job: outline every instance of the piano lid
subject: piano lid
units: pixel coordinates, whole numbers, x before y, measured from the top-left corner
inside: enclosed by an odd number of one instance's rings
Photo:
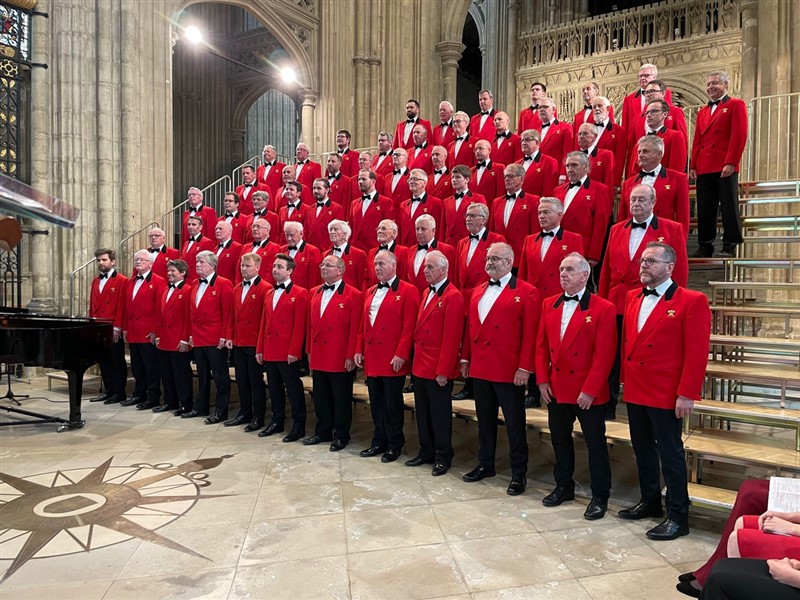
[[[81,210],[54,197],[33,188],[22,182],[0,173],[0,211],[41,220],[63,227],[73,229],[81,211]]]

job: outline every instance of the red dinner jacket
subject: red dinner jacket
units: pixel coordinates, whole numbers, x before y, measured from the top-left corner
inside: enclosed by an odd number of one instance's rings
[[[563,162],[565,157],[574,148],[574,135],[570,124],[555,119],[547,128],[549,130],[540,144],[540,152],[555,159],[560,166]]]
[[[603,149],[611,151],[614,156],[614,179],[615,185],[620,185],[626,164],[628,145],[627,131],[621,126],[612,122],[609,120],[602,134],[596,144],[597,148]]]
[[[296,175],[295,179],[310,190],[314,180],[321,177],[322,171],[320,163],[307,159],[300,170],[299,174]],[[293,166],[297,169],[297,163]]]
[[[167,284],[165,280],[151,271],[143,281],[134,299],[133,294],[136,282],[135,278],[130,280],[125,293],[126,298],[122,329],[127,335],[127,343],[150,343],[149,334],[156,332],[156,327],[158,323],[161,298]]]
[[[493,119],[497,111],[493,108],[492,108],[485,120],[483,127],[480,126],[480,122],[482,115],[480,112],[472,116],[470,120],[470,124],[468,130],[471,136],[475,137],[477,139],[483,139],[492,142],[494,139],[496,132]]]
[[[689,184],[686,173],[666,169],[662,166],[653,186],[656,191],[656,204],[653,212],[660,218],[665,218],[679,223],[683,226],[685,236],[688,235],[688,231],[690,215],[689,200]],[[641,183],[641,178],[638,174],[624,181],[622,191],[617,218],[617,223],[630,219],[630,195],[634,187]]]
[[[108,280],[101,294],[99,286],[100,280],[99,276],[93,279],[90,296],[89,317],[100,319],[112,322],[114,327],[121,330],[123,325],[123,321],[126,298],[125,294],[129,280],[115,269],[113,273],[109,275]]]
[[[320,249],[310,244],[303,240],[298,247],[294,257],[296,264],[295,268],[291,275],[292,281],[302,288],[309,289],[321,283],[320,265],[322,260],[322,254]],[[288,245],[285,245],[280,248],[280,252],[289,255],[289,250]]]
[[[663,242],[672,246],[676,254],[676,261],[672,275],[673,281],[684,288],[688,283],[688,262],[684,231],[681,225],[673,221],[659,218],[654,215],[644,236],[633,257],[630,257],[629,242],[631,233],[630,220],[617,223],[611,228],[605,257],[603,262],[598,294],[616,305],[617,314],[623,314],[627,292],[641,287],[639,276],[641,254],[650,242]]]
[[[594,124],[594,117],[591,110],[585,108],[575,114],[572,125],[575,138],[575,147],[577,148],[578,131],[581,124],[587,123]],[[615,123],[613,106],[609,106],[608,115],[610,121]],[[588,112],[588,118],[586,117]]]
[[[167,278],[167,263],[172,260],[179,259],[181,255],[180,251],[174,248],[163,246],[159,252],[155,253],[150,253],[151,258],[153,258],[153,262],[151,268],[152,272],[165,279]],[[136,272],[134,267],[131,277],[136,277]]]
[[[583,255],[583,238],[579,235],[559,227],[548,247],[543,260],[541,256],[541,251],[543,240],[541,233],[529,235],[525,240],[519,266],[519,277],[539,290],[543,299],[561,292],[560,275],[560,264],[567,255],[573,252]]]
[[[413,332],[413,357],[412,374],[420,378],[433,379],[440,375],[450,379],[456,379],[459,371],[460,349],[465,319],[465,306],[463,296],[450,280],[445,280],[430,301],[426,304],[430,291],[423,292]]]
[[[184,280],[172,293],[171,297],[167,301],[168,288],[163,291],[160,302],[159,320],[155,330],[159,350],[177,352],[181,341],[188,343],[191,333],[191,308],[192,286]]]
[[[380,222],[385,219],[394,219],[394,209],[391,198],[376,194],[370,202],[365,214],[363,210],[363,201],[361,197],[352,201],[352,210],[349,221],[352,229],[351,244],[366,252],[378,246],[377,235],[377,228]]]
[[[416,169],[422,169],[430,176],[433,172],[433,166],[431,158],[431,155],[433,147],[426,142],[423,147],[417,148],[416,146],[412,146],[408,151],[408,159],[407,163],[409,170]]]
[[[625,402],[673,410],[679,395],[695,401],[701,400],[708,360],[711,316],[707,298],[705,294],[673,284],[656,304],[641,330],[637,332],[639,310],[643,299],[642,290],[632,290],[628,293],[624,319],[621,355],[621,378],[625,385]]]
[[[641,97],[643,93],[641,89],[637,89],[636,91],[629,94],[624,98],[621,116],[621,122],[625,125],[626,129],[631,126],[635,125],[635,121],[643,112]],[[671,106],[673,105],[672,100],[672,95],[671,90],[667,88],[664,94],[664,100]]]
[[[408,252],[406,257],[405,272],[405,280],[415,285],[420,292],[423,292],[428,286],[424,276],[424,258],[421,264],[418,272],[414,273],[414,262],[418,248],[417,242],[408,247]],[[454,265],[456,257],[455,250],[453,247],[438,240],[434,239],[429,246],[429,251],[437,250],[443,253],[448,260],[450,265]]]
[[[435,182],[435,173],[429,176],[426,188],[426,192],[432,196],[442,199],[446,198],[452,194],[452,175],[447,167],[445,167],[446,171],[440,175],[438,182]]]
[[[549,383],[555,400],[558,404],[577,404],[578,397],[582,392],[594,397],[593,405],[602,405],[609,401],[608,379],[617,351],[616,313],[613,304],[585,290],[561,338],[561,322],[564,305],[563,294],[549,297],[544,300],[538,334],[536,338],[536,384]]]
[[[484,196],[490,209],[493,199],[505,193],[504,171],[505,165],[487,159],[487,165],[478,181],[477,166],[471,167],[471,176],[469,184],[470,188],[476,193]]]
[[[471,259],[467,262],[470,244],[470,237],[464,237],[457,243],[457,260],[455,269],[457,285],[465,299],[465,307],[469,304],[474,288],[487,281],[489,277],[485,270],[486,255],[489,247],[495,243],[506,243],[505,238],[501,235],[485,228]]]
[[[467,311],[467,320],[462,347],[462,359],[469,361],[469,377],[504,383],[513,383],[516,370],[522,369],[531,373],[535,373],[535,343],[531,343],[536,337],[541,309],[541,301],[538,289],[512,275],[509,281],[495,301],[482,324],[479,317],[478,305],[488,286],[488,280],[474,289]]]
[[[531,105],[521,110],[518,117],[517,124],[517,134],[521,134],[528,129],[534,129],[540,132],[542,123],[538,113],[538,104],[536,108]]]
[[[189,283],[197,279],[196,268],[196,257],[199,252],[204,251],[208,251],[215,252],[216,246],[214,241],[202,235],[198,242],[192,242],[187,239],[184,243],[181,252],[181,258],[188,264],[188,270],[186,279]]]
[[[343,276],[344,282],[353,287],[361,293],[365,289],[364,286],[367,266],[366,261],[366,253],[348,243],[341,257],[345,263],[345,271]],[[333,254],[333,248],[331,247],[322,255],[322,259]]]
[[[590,165],[590,175],[593,180],[601,182],[610,190],[614,190],[615,180],[615,158],[612,151],[595,147],[592,152],[588,154]],[[565,168],[562,172],[566,174]]]
[[[514,266],[519,267],[524,243],[527,236],[539,229],[537,212],[539,201],[539,197],[521,192],[514,203],[507,226],[504,222],[504,211],[508,201],[505,195],[497,197],[491,205],[490,226],[492,230],[504,237],[514,250]]]
[[[246,226],[249,233],[245,241],[249,243],[252,242],[252,226],[254,221],[258,218],[266,220],[270,225],[270,236],[277,235],[279,226],[279,219],[277,213],[271,211],[266,208],[264,214],[255,215],[255,214],[247,216],[247,222]]]
[[[476,160],[474,152],[474,145],[478,138],[464,133],[465,137],[457,153],[456,150],[457,140],[454,138],[452,142],[447,146],[448,158],[447,166],[450,169],[457,165],[465,165],[471,168],[475,166]]]
[[[216,271],[219,276],[228,280],[234,284],[241,281],[240,258],[242,251],[242,245],[236,242],[231,239],[226,243],[225,248],[217,255],[218,263]],[[216,254],[219,249],[218,246],[211,250]]]
[[[351,179],[351,185],[350,198],[347,210],[347,216],[349,219],[350,204],[354,200],[363,196],[358,184],[357,176],[352,178]],[[375,188],[379,195],[385,195],[384,191],[385,183],[384,174],[376,173]]]
[[[203,206],[198,215],[191,209],[185,211],[182,217],[181,241],[183,242],[188,239],[189,236],[187,228],[187,223],[189,216],[200,216],[203,222],[202,225],[201,234],[206,237],[213,240],[214,238],[214,231],[217,219],[215,211],[211,206]]]
[[[409,198],[411,194],[408,185],[408,178],[410,171],[406,168],[405,172],[401,175],[395,187],[392,187],[393,179],[394,175],[392,170],[385,178],[384,183],[384,191],[386,195],[391,198],[394,210],[394,217],[396,221],[400,205],[405,199]]]
[[[520,136],[515,133],[509,132],[509,136],[503,139],[502,143],[498,147],[497,138],[490,141],[491,145],[491,150],[490,155],[493,161],[506,165],[511,164],[522,159],[522,153]]]
[[[450,123],[440,123],[433,127],[433,136],[429,139],[432,141],[432,145],[436,146],[436,145],[444,147],[446,149],[449,144],[454,140],[456,136],[454,131],[452,128],[452,118]]]
[[[251,240],[252,238],[252,220],[246,215],[239,210],[235,217],[231,217],[230,223],[232,227],[232,231],[231,238],[236,242],[243,244]],[[217,222],[227,221],[227,217],[224,214],[217,219]]]
[[[414,147],[413,134],[413,126],[409,129],[408,138],[404,139],[404,133],[407,120],[403,119],[397,123],[393,140],[392,148],[404,147],[407,150]],[[432,139],[432,129],[430,121],[417,117],[415,120],[414,127],[418,124],[423,125],[427,131],[428,134],[427,139]]]
[[[397,244],[395,239],[386,249],[394,254],[397,259],[397,276],[406,281],[405,273],[407,261],[407,257],[409,250],[408,248]],[[377,254],[382,248],[376,247],[369,250],[366,261],[366,286],[370,287],[378,283],[374,268],[374,260]]]
[[[486,205],[486,200],[482,195],[473,193],[469,188],[461,200],[461,202],[457,210],[455,196],[451,195],[443,200],[443,208],[444,214],[443,218],[445,225],[444,234],[441,236],[444,242],[454,247],[458,244],[460,240],[469,235],[469,231],[466,227],[466,213],[470,204],[477,203]]]
[[[312,370],[332,372],[345,372],[345,359],[353,359],[356,352],[357,337],[361,326],[361,318],[363,302],[363,292],[340,281],[323,314],[321,314],[321,305],[324,287],[318,286],[310,291],[307,348],[309,356],[309,365]]]
[[[235,191],[240,196],[239,212],[245,215],[251,215],[254,211],[252,200],[252,194],[257,191],[264,191],[271,195],[272,195],[272,189],[269,185],[259,182],[258,178],[256,178],[256,182],[248,189],[244,184],[237,186]]]
[[[209,282],[198,306],[197,299],[198,288],[203,284],[193,286],[190,302],[192,329],[192,347],[202,347],[217,346],[220,339],[226,339],[230,329],[229,321],[231,317],[233,298],[233,285],[230,280],[215,274],[209,278]]]
[[[301,202],[299,208],[293,209],[291,216],[289,214],[289,209],[288,205],[282,206],[278,212],[279,224],[277,232],[271,232],[270,238],[280,244],[284,244],[286,241],[284,230],[285,223],[289,221],[298,222],[302,224],[305,231],[305,223],[307,214],[313,209]]]
[[[287,205],[287,201],[284,196],[284,187],[281,186],[275,196],[271,197],[267,208],[272,212],[276,214],[278,213],[281,207]],[[303,205],[310,206],[314,204],[315,200],[312,194],[311,187],[303,185],[299,197],[300,200]]]
[[[225,337],[232,340],[235,347],[256,347],[259,333],[264,306],[264,298],[267,291],[271,286],[257,276],[247,288],[247,292],[242,301],[242,293],[244,282],[240,282],[233,288],[232,303],[232,313],[228,322],[228,333]]]
[[[358,153],[347,147],[345,150],[339,153],[341,160],[341,166],[340,170],[342,174],[349,179],[356,177],[359,171],[358,158]]]
[[[558,162],[553,158],[538,151],[531,160],[526,172],[523,182],[522,189],[526,193],[538,196],[552,196],[554,190],[558,183],[560,167]],[[525,168],[525,156],[516,162]]]
[[[267,172],[267,168],[265,164],[260,165],[257,170],[256,177],[257,182],[268,187],[271,198],[277,193],[278,189],[282,187],[283,182],[282,177],[282,171],[286,164],[276,160],[274,165],[270,167],[269,172]]]
[[[747,139],[747,109],[743,101],[726,95],[721,100],[713,114],[708,106],[701,108],[698,113],[692,146],[690,168],[695,169],[699,175],[721,172],[726,164],[733,164],[737,173]]]
[[[379,179],[383,179],[387,175],[392,173],[393,167],[392,159],[389,151],[378,166],[378,161],[380,157],[380,152],[373,157],[372,168],[373,172],[375,172]]]
[[[669,129],[678,132],[683,136],[684,146],[688,146],[688,129],[683,111],[680,107],[670,105],[670,111],[664,121],[664,125]],[[640,113],[636,118],[632,129],[630,125],[626,127],[629,133],[629,147],[634,145],[637,139],[646,133],[645,129],[646,119],[644,113]]]
[[[587,177],[580,190],[564,213],[561,224],[566,230],[577,233],[582,236],[584,249],[586,258],[598,261],[602,258],[603,243],[611,211],[611,203],[608,191],[605,185]],[[553,195],[560,199],[563,205],[569,186],[568,182],[557,187]]]
[[[267,283],[271,285],[275,282],[272,273],[272,269],[274,262],[275,255],[280,252],[280,245],[268,240],[266,242],[262,241],[261,245],[256,249],[253,244],[256,242],[251,242],[242,246],[242,254],[254,252],[260,256],[262,260],[259,270],[259,277]]]
[[[656,135],[661,138],[664,144],[664,152],[661,163],[664,167],[683,173],[685,172],[687,164],[687,145],[682,135],[675,131],[662,126]],[[633,176],[639,173],[638,154],[638,138],[631,143],[627,168],[627,177]]]
[[[411,215],[412,203],[412,197],[408,198],[401,203],[397,223],[399,231],[398,240],[401,245],[409,246],[416,244],[415,219],[424,214],[429,214],[434,218],[437,230],[445,230],[445,224],[443,218],[443,208],[441,199],[425,193],[422,200],[412,204],[417,206],[413,216]]]
[[[304,238],[311,244],[317,247],[322,251],[330,250],[331,244],[328,229],[329,223],[333,220],[345,220],[344,210],[339,204],[331,202],[329,198],[317,215],[317,205],[315,204],[307,209],[305,218],[304,229]]]
[[[329,178],[330,188],[328,197],[331,201],[341,205],[344,209],[346,214],[348,214],[349,206],[352,199],[351,190],[351,182],[350,178],[345,176],[340,172],[337,177],[331,183]]]
[[[415,287],[396,276],[379,306],[374,323],[370,323],[370,305],[377,291],[377,285],[373,286],[364,294],[362,324],[357,340],[356,353],[364,355],[364,372],[366,377],[388,377],[406,375],[411,372],[411,353],[414,327],[420,303],[419,292]],[[406,361],[399,371],[392,370],[391,361],[396,356]]]
[[[273,308],[275,288],[268,288],[264,295],[264,310],[256,348],[256,352],[263,355],[263,361],[280,362],[287,362],[288,356],[301,357],[303,353],[307,328],[309,300],[308,290],[289,282]]]

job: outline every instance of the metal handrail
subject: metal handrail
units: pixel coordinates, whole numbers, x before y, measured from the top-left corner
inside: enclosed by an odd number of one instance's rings
[[[201,189],[204,196],[204,204],[213,208],[217,214],[220,214],[223,205],[224,193],[231,189],[231,178],[228,174],[223,176]],[[161,221],[164,225],[167,240],[176,247],[180,248],[179,243],[175,239],[175,234],[180,232],[181,224],[176,220],[176,216],[180,215],[181,211],[185,209],[188,204],[188,199],[186,199],[162,215]],[[215,188],[221,188],[223,193],[218,193],[218,197],[210,195],[207,198],[207,192],[214,192]],[[224,187],[220,184],[227,183]]]
[[[800,168],[797,163],[797,157],[800,152],[800,92],[770,95],[753,98],[748,105],[748,128],[746,172],[746,180],[763,182],[768,181],[797,180],[800,176]],[[773,139],[773,129],[776,133]]]
[[[76,275],[91,265],[96,264],[96,258],[91,259],[70,273],[69,286],[69,316],[73,317],[77,316],[74,311],[75,293],[75,283]]]
[[[252,157],[232,170],[231,175],[232,184],[233,188],[237,187],[243,181],[241,175],[242,169],[246,166],[250,166],[256,169],[259,165],[261,156],[256,155]]]
[[[121,240],[117,248],[121,251],[124,244],[147,229],[154,227],[160,227],[159,222],[155,221],[151,221],[151,222],[137,230],[133,233],[126,237]]]

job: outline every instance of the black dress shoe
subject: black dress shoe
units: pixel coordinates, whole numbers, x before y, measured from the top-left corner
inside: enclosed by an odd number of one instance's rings
[[[691,581],[687,581],[683,582],[679,582],[676,586],[676,589],[680,592],[690,597],[699,598],[701,594],[702,590],[698,589],[692,585]]]
[[[283,438],[282,441],[284,443],[289,443],[294,442],[300,439],[304,436],[304,432],[296,431],[292,431]]]
[[[95,397],[90,399],[90,402],[94,403],[95,402],[104,402],[114,395],[113,393],[105,392]]]
[[[607,512],[608,500],[604,498],[592,497],[592,498],[584,513],[584,518],[587,520],[597,520],[603,518]]]
[[[435,463],[431,473],[432,476],[441,476],[447,473],[450,467],[450,466],[443,463]]]
[[[223,425],[226,427],[230,427],[243,425],[250,422],[252,420],[247,418],[242,415],[237,415],[237,417],[225,421]]]
[[[131,397],[131,398],[120,401],[120,405],[125,407],[134,406],[138,404],[139,404],[139,398],[137,397]]]
[[[152,412],[157,413],[172,411],[176,410],[176,406],[163,405],[159,405],[152,409]]]
[[[263,422],[253,421],[244,427],[243,431],[248,433],[256,431],[263,428],[264,424]]]
[[[711,258],[714,252],[714,248],[712,244],[712,246],[700,246],[695,252],[690,255],[691,258]]]
[[[466,482],[476,482],[486,478],[495,476],[495,469],[478,465],[478,467],[467,473],[463,475],[462,479]]]
[[[687,572],[689,573],[684,573],[678,576],[678,580],[681,582],[690,582],[696,580],[696,575],[692,572]]]
[[[359,452],[359,456],[364,457],[374,457],[386,451],[384,447],[377,445],[375,445],[370,447]]]
[[[464,400],[471,399],[474,397],[471,393],[463,391],[461,391],[452,395],[452,399],[455,400]]]
[[[326,438],[322,436],[316,434],[304,440],[303,441],[303,445],[316,445],[325,442],[330,442],[332,438]]]
[[[570,488],[561,486],[557,486],[552,492],[543,498],[542,502],[543,506],[552,507],[558,506],[566,501],[574,500],[575,497],[574,492],[574,488]]]
[[[276,423],[272,422],[262,431],[257,435],[260,437],[265,437],[273,435],[277,433],[280,433],[284,431],[284,426]]]
[[[146,401],[136,405],[136,410],[150,410],[160,406],[160,403],[157,401]]]
[[[649,504],[641,502],[634,506],[626,509],[620,510],[618,514],[620,518],[631,520],[638,520],[646,518],[659,518],[663,516],[663,510],[660,504]]]
[[[404,387],[403,388],[403,393],[413,393],[414,391],[413,383]]]
[[[538,408],[542,406],[541,402],[541,398],[534,397],[534,396],[529,394],[525,397],[524,404],[526,409],[531,408]]]
[[[390,463],[396,461],[399,457],[401,453],[401,449],[390,449],[382,455],[381,460],[382,463]]]
[[[174,416],[179,417],[184,417],[182,416],[191,412],[191,409],[183,408],[179,408],[174,412]]]
[[[507,494],[513,496],[520,495],[525,492],[527,485],[527,479],[525,475],[513,475],[511,481],[508,486],[507,490]]]
[[[405,465],[411,467],[417,467],[426,464],[432,464],[435,462],[431,459],[425,459],[419,456],[413,458],[405,461]]]
[[[679,537],[689,535],[689,528],[687,523],[679,523],[670,519],[665,519],[657,526],[649,530],[646,534],[646,538],[656,541],[666,541],[673,540]]]
[[[340,439],[334,439],[331,443],[329,450],[332,452],[337,452],[343,450],[348,444],[348,442]]]
[[[121,398],[117,395],[112,395],[103,401],[104,406],[105,405],[109,405],[119,403],[121,402]]]
[[[208,416],[209,413],[193,409],[193,410],[186,412],[181,415],[181,418],[192,418],[199,417]]]
[[[204,420],[205,425],[209,425],[218,424],[225,421],[226,416],[222,414],[215,413]]]

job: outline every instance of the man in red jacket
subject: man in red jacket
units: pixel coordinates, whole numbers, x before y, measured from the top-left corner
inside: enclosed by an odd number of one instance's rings
[[[262,322],[258,338],[256,360],[264,365],[266,371],[272,410],[271,423],[257,435],[267,437],[284,431],[286,399],[288,395],[292,413],[292,428],[282,441],[287,444],[296,441],[305,436],[306,414],[305,395],[299,368],[306,337],[309,298],[307,290],[295,284],[291,278],[296,262],[287,254],[280,254],[275,257],[272,269],[275,285],[266,292]]]
[[[190,217],[198,216],[202,218],[202,233],[206,238],[213,239],[214,235],[214,225],[217,219],[214,207],[203,205],[203,192],[198,188],[194,187],[190,187],[188,191],[188,205],[182,217],[182,221],[181,242],[185,243],[189,235],[187,227],[187,222]]]
[[[682,438],[682,419],[690,416],[695,402],[701,399],[708,359],[711,322],[711,314],[705,294],[680,287],[671,277],[676,261],[675,252],[668,244],[652,241],[642,253],[640,271],[641,289],[628,292],[625,310],[622,343],[622,372],[631,438],[639,474],[640,500],[635,506],[620,511],[620,517],[635,520],[662,516],[659,460],[667,491],[667,518],[646,533],[650,540],[671,540],[689,533],[688,520],[689,501],[687,471]]]
[[[340,170],[343,175],[348,178],[352,178],[357,175],[359,170],[358,161],[358,153],[350,149],[351,135],[349,131],[341,128],[336,134],[337,153],[341,160]]]
[[[263,151],[263,164],[258,167],[257,172],[257,181],[260,185],[268,187],[267,192],[272,196],[277,193],[278,189],[282,186],[282,178],[281,173],[286,164],[277,160],[277,151],[273,145],[265,145]]]
[[[559,174],[560,166],[554,158],[542,154],[540,150],[540,133],[534,129],[527,129],[521,135],[522,158],[516,162],[525,168],[525,176],[522,187],[525,193],[541,196],[552,196],[553,192],[559,181]]]
[[[469,127],[470,135],[477,139],[482,139],[491,142],[495,136],[494,118],[496,111],[493,107],[493,96],[491,90],[484,89],[479,92],[478,100],[480,111],[471,117]]]
[[[542,399],[548,406],[548,420],[556,462],[554,469],[556,488],[542,500],[545,506],[554,507],[574,498],[574,475],[575,460],[573,430],[575,419],[579,421],[588,451],[592,498],[584,513],[585,520],[596,520],[605,516],[611,489],[611,470],[607,447],[604,404],[608,401],[607,381],[616,348],[615,308],[612,304],[586,290],[592,267],[579,253],[571,253],[563,259],[559,268],[562,293],[544,299],[536,344],[536,376]]]
[[[698,218],[698,236],[699,250],[692,256],[705,257],[713,255],[717,226],[717,215],[721,210],[723,227],[722,249],[719,256],[730,257],[734,255],[736,246],[742,242],[742,237],[738,203],[738,176],[740,163],[747,139],[748,116],[746,106],[742,100],[728,96],[727,91],[729,82],[727,74],[720,72],[711,72],[707,77],[706,89],[709,99],[708,105],[698,112],[691,153],[689,177],[697,180]]]
[[[153,260],[152,270],[157,275],[165,279],[167,275],[167,265],[168,261],[176,259],[180,257],[180,253],[178,249],[168,247],[166,244],[166,236],[164,230],[157,228],[153,228],[148,233],[148,239],[150,246],[148,249]],[[135,276],[135,270],[133,274]]]
[[[186,224],[187,235],[182,248],[180,258],[187,263],[189,270],[187,276],[187,282],[191,282],[197,279],[195,268],[197,254],[202,251],[215,250],[216,246],[214,239],[207,238],[202,233],[204,227],[203,218],[199,216],[188,217]]]
[[[574,145],[574,133],[570,124],[558,120],[556,116],[556,104],[551,98],[545,98],[540,101],[539,108],[539,115],[542,123],[540,137],[540,151],[544,154],[553,158],[560,164],[572,149]],[[559,180],[563,180],[563,175]]]
[[[415,286],[400,279],[397,273],[397,256],[383,249],[374,258],[374,269],[378,283],[370,288],[365,295],[363,311],[354,359],[357,366],[364,369],[369,395],[374,432],[370,447],[360,452],[361,457],[373,457],[382,453],[381,462],[388,463],[398,459],[405,443],[403,431],[404,413],[403,389],[406,377],[411,372],[411,354],[413,329],[419,307],[419,293]]]
[[[439,250],[426,254],[424,271],[429,288],[422,296],[413,334],[413,350],[412,383],[414,391],[416,420],[420,447],[416,456],[405,462],[406,466],[414,467],[433,463],[432,476],[443,476],[450,468],[454,454],[452,443],[452,399],[453,380],[458,376],[460,346],[463,334],[465,310],[463,296],[448,278],[449,260]]]
[[[318,420],[314,435],[304,440],[303,445],[314,445],[331,441],[330,452],[342,451],[349,444],[352,419],[352,406],[356,345],[361,322],[363,295],[361,291],[345,283],[343,278],[346,268],[345,261],[334,255],[326,255],[320,267],[323,284],[311,290],[307,342],[312,381],[314,407]]]
[[[448,155],[447,162],[448,168],[452,169],[458,165],[465,165],[471,168],[475,165],[475,143],[479,138],[472,136],[466,131],[469,123],[469,117],[464,111],[457,111],[453,117],[453,130],[455,135],[452,142],[447,147]]]
[[[91,400],[92,402],[103,401],[105,405],[126,401],[127,368],[124,351],[124,343],[122,333],[123,320],[128,279],[116,270],[116,252],[112,249],[100,248],[95,251],[96,263],[100,275],[92,281],[90,298],[89,317],[106,320],[113,323],[113,344],[111,352],[103,356],[98,363],[100,369],[104,393]]]
[[[243,184],[236,187],[235,191],[240,200],[239,209],[244,216],[252,215],[254,210],[252,199],[252,194],[258,191],[263,191],[271,193],[271,189],[268,185],[260,183],[257,178],[256,171],[252,166],[247,165],[242,168],[242,174]]]
[[[520,111],[517,123],[517,133],[521,135],[525,130],[532,129],[540,132],[542,123],[538,113],[540,101],[546,97],[546,85],[540,82],[533,82],[530,87],[530,94],[531,102],[530,106],[525,108]]]
[[[486,271],[491,279],[475,288],[468,309],[460,366],[462,377],[473,376],[479,439],[478,466],[463,476],[465,482],[476,482],[495,475],[495,460],[498,408],[502,408],[509,442],[512,477],[507,490],[508,495],[520,495],[526,490],[528,455],[524,399],[525,386],[535,369],[535,346],[532,342],[536,336],[541,308],[541,302],[538,291],[529,284],[516,278],[511,272],[514,261],[513,250],[509,244],[495,243],[488,249],[486,260]]]
[[[296,263],[292,273],[294,283],[308,290],[320,284],[320,272],[319,268],[322,258],[321,251],[316,247],[306,242],[304,238],[304,228],[302,223],[289,221],[284,226],[284,233],[287,244],[280,248],[280,253],[289,255]],[[270,284],[272,283],[270,275]]]
[[[428,131],[428,137],[431,137],[432,133],[431,122],[420,118],[420,106],[418,101],[413,99],[409,99],[406,104],[407,118],[397,123],[394,135],[392,149],[403,148],[408,150],[414,146],[412,134],[413,128],[417,125],[421,125]]]
[[[241,275],[239,267],[239,261],[242,251],[242,245],[234,241],[232,237],[232,226],[228,223],[224,221],[218,221],[215,227],[215,234],[217,245],[215,252],[218,259],[218,263],[215,267],[215,271],[222,277],[228,280],[233,284],[238,283],[241,279]]]

